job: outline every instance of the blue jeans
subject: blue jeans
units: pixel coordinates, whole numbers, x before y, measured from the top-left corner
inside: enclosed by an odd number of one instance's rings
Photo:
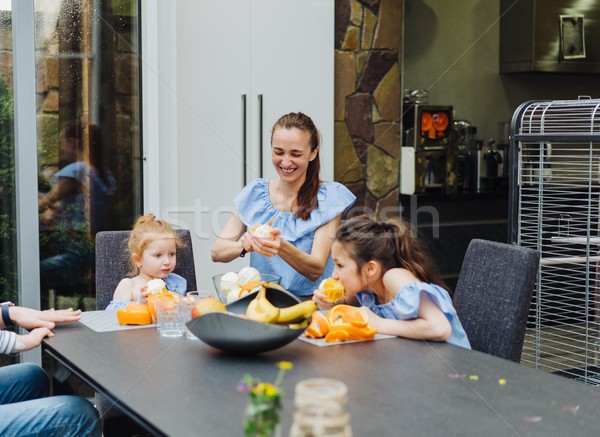
[[[0,367],[0,436],[101,436],[101,424],[97,411],[90,402],[83,398],[75,396],[49,396],[49,378],[45,371],[38,366],[30,363],[24,363]]]

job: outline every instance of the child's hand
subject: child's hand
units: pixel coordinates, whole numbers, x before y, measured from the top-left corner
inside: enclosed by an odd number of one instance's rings
[[[12,321],[17,325],[27,329],[32,329],[42,327],[53,329],[56,322],[73,322],[78,321],[81,317],[81,310],[73,310],[72,308],[59,310],[54,310],[54,309],[42,311],[24,307],[17,306],[9,307],[9,314]]]
[[[148,288],[147,284],[140,288],[140,296],[137,303],[145,303],[148,295],[151,294],[147,289]]]
[[[45,337],[52,337],[55,335],[47,328],[43,327],[34,329],[26,335],[17,335],[17,343],[14,349],[13,348],[13,353],[23,352],[34,348],[40,345],[42,341]]]
[[[344,298],[336,302],[331,302],[327,300],[324,294],[320,289],[316,289],[313,293],[313,301],[317,306],[319,310],[327,310],[331,309],[335,305],[344,303]]]

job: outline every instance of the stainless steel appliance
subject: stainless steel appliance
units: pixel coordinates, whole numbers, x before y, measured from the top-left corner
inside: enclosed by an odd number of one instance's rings
[[[457,190],[457,173],[456,168],[457,154],[453,147],[452,134],[452,106],[412,104],[405,106],[403,120],[403,146],[401,150],[401,171],[400,190],[402,194],[410,194],[434,191],[452,192]]]

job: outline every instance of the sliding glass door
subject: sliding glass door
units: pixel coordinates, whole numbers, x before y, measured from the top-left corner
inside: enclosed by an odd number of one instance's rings
[[[98,231],[129,228],[141,210],[139,52],[138,2],[130,0],[35,0],[36,127],[37,131],[39,210],[39,239],[41,307],[95,309],[94,239]]]
[[[0,0],[0,301],[10,300],[18,304],[41,309],[74,307],[89,310],[95,310],[95,234],[103,230],[128,229],[142,210],[139,16],[140,1],[135,0]],[[23,354],[26,361],[39,361],[39,347],[33,355]],[[0,358],[0,366],[15,359]]]

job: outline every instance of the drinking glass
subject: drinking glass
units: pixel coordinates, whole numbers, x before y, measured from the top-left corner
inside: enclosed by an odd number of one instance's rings
[[[158,329],[161,336],[166,337],[178,337],[183,335],[185,331],[185,323],[189,312],[186,300],[181,298],[177,299],[171,298],[158,298],[156,301],[156,308],[158,323]]]
[[[186,299],[188,307],[185,323],[191,320],[191,312],[196,302],[206,297],[213,296],[213,293],[209,291],[191,291],[186,294]],[[185,326],[186,339],[194,340],[199,339]]]

